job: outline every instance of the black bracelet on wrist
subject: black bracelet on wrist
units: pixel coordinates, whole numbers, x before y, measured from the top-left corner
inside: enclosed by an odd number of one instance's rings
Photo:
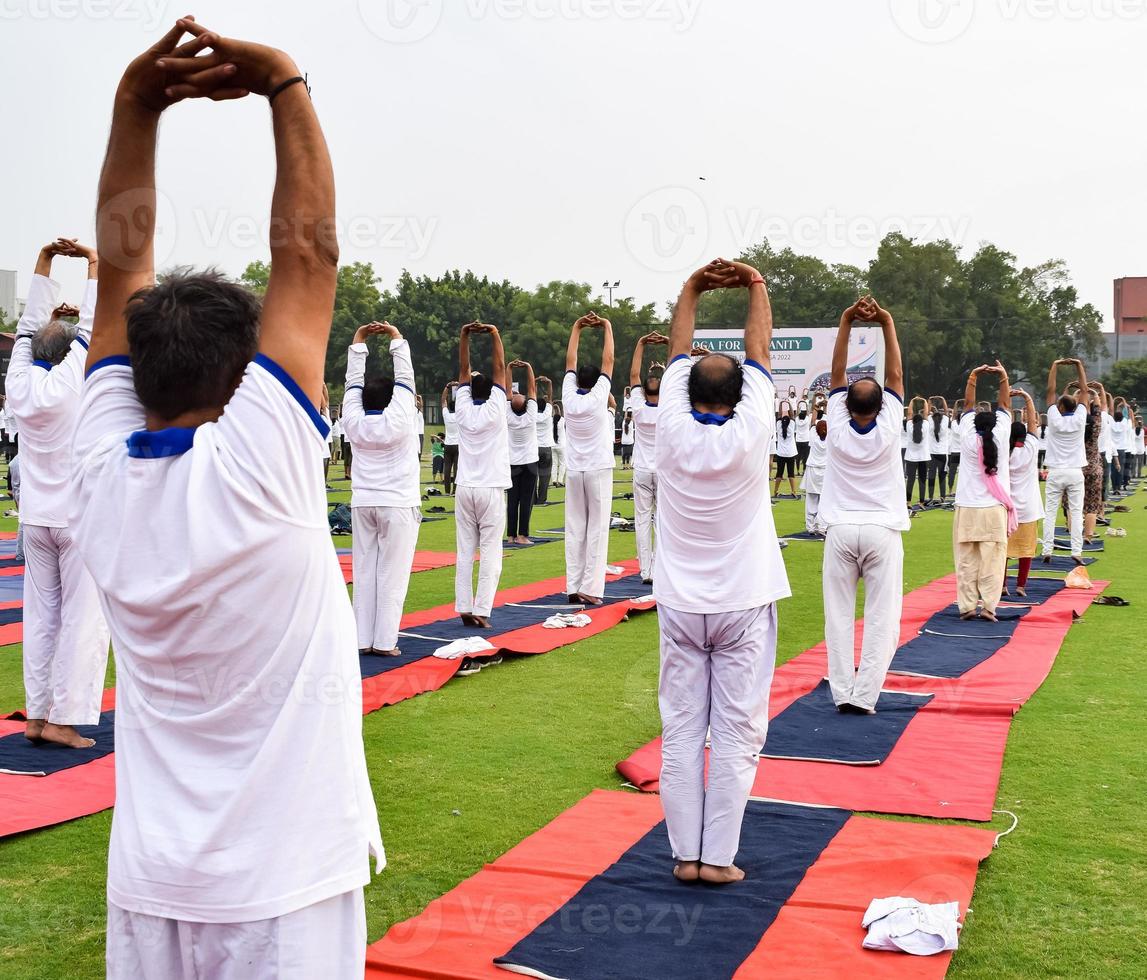
[[[276,97],[286,89],[297,83],[303,83],[309,96],[311,92],[308,79],[309,76],[295,76],[288,79],[276,86],[268,96],[268,103],[272,104]]]

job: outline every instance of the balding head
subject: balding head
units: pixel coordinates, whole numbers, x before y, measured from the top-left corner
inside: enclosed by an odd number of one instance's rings
[[[697,361],[691,369],[688,388],[690,400],[695,410],[724,415],[731,415],[742,396],[743,370],[741,364],[733,358],[723,354],[710,354]]]
[[[511,409],[516,415],[521,415],[525,414],[527,407],[527,400],[525,396],[516,392],[511,395],[510,401]]]
[[[78,332],[76,326],[64,320],[53,320],[38,330],[32,339],[32,351],[34,359],[56,365],[62,362]]]
[[[848,388],[845,404],[851,416],[855,419],[871,419],[879,412],[883,402],[883,390],[880,384],[871,378],[862,378],[852,383]]]

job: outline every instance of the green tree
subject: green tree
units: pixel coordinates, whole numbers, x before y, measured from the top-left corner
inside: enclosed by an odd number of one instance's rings
[[[1147,404],[1147,357],[1117,361],[1102,379],[1104,386],[1115,396],[1122,396],[1141,405]]]

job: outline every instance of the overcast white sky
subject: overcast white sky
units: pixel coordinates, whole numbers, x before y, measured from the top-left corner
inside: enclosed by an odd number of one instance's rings
[[[985,239],[1015,252],[1022,264],[1063,257],[1081,291],[1109,320],[1113,277],[1147,273],[1142,244],[1147,213],[1143,87],[1147,0],[768,0],[364,0],[185,3],[179,0],[0,0],[0,84],[6,97],[0,268],[17,268],[23,296],[37,247],[59,233],[91,237],[95,190],[113,92],[123,66],[178,16],[191,12],[212,29],[280,46],[308,72],[336,165],[343,261],[370,261],[388,286],[403,268],[432,275],[457,266],[529,287],[549,279],[621,280],[620,294],[664,303],[695,264],[759,241],[762,235],[829,260],[866,264],[884,230],[897,226],[922,239],[948,237],[970,250]],[[166,115],[160,144],[161,260],[241,271],[246,262],[267,256],[262,227],[269,208],[273,161],[267,104],[255,97],[236,104],[180,104]],[[80,270],[60,264],[67,297],[78,301]]]

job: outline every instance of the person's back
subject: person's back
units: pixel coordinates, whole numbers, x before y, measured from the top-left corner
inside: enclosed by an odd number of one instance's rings
[[[996,409],[994,426],[982,435],[975,428],[976,411],[966,412],[957,428],[955,437],[961,454],[961,476],[955,499],[955,506],[963,508],[986,508],[998,506],[1001,501],[989,491],[986,481],[985,467],[982,461],[984,441],[991,439],[995,446],[997,459],[995,475],[1001,487],[1007,488],[1010,484],[1010,469],[1009,438],[1012,420],[1009,411]]]
[[[273,361],[255,360],[218,423],[148,433],[128,366],[110,362],[91,371],[75,446],[78,465],[73,486],[74,536],[102,591],[117,656],[117,806],[109,859],[109,898],[126,909],[220,922],[273,917],[306,903],[308,888],[334,895],[365,883],[367,845],[382,851],[361,746],[361,686],[350,603],[328,531],[321,465],[326,428]],[[307,862],[282,859],[306,852]]]
[[[510,466],[506,402],[506,395],[501,387],[494,385],[488,396],[476,399],[472,397],[470,385],[461,385],[455,396],[455,420],[459,435],[458,486],[506,489],[510,485],[509,470]]]
[[[688,388],[691,362],[686,356],[669,365],[661,381],[657,435],[658,509],[658,543],[654,581],[657,600],[684,612],[723,611],[731,591],[737,596],[738,609],[764,605],[790,594],[775,529],[768,483],[768,442],[774,422],[772,380],[764,369],[751,363],[744,366],[742,395],[732,415],[724,423],[697,417],[692,408]]]
[[[855,424],[846,406],[847,388],[830,393],[826,418],[828,429],[824,485],[820,503],[819,517],[823,524],[876,524],[895,530],[908,530],[909,520],[904,495],[903,471],[900,450],[902,431],[903,406],[897,394],[884,388],[875,419],[870,424],[862,427]]]
[[[566,463],[569,472],[587,472],[613,468],[614,458],[612,450],[614,434],[614,419],[608,408],[610,381],[608,376],[601,374],[591,388],[580,388],[574,373],[567,373],[563,386],[562,398]]]

